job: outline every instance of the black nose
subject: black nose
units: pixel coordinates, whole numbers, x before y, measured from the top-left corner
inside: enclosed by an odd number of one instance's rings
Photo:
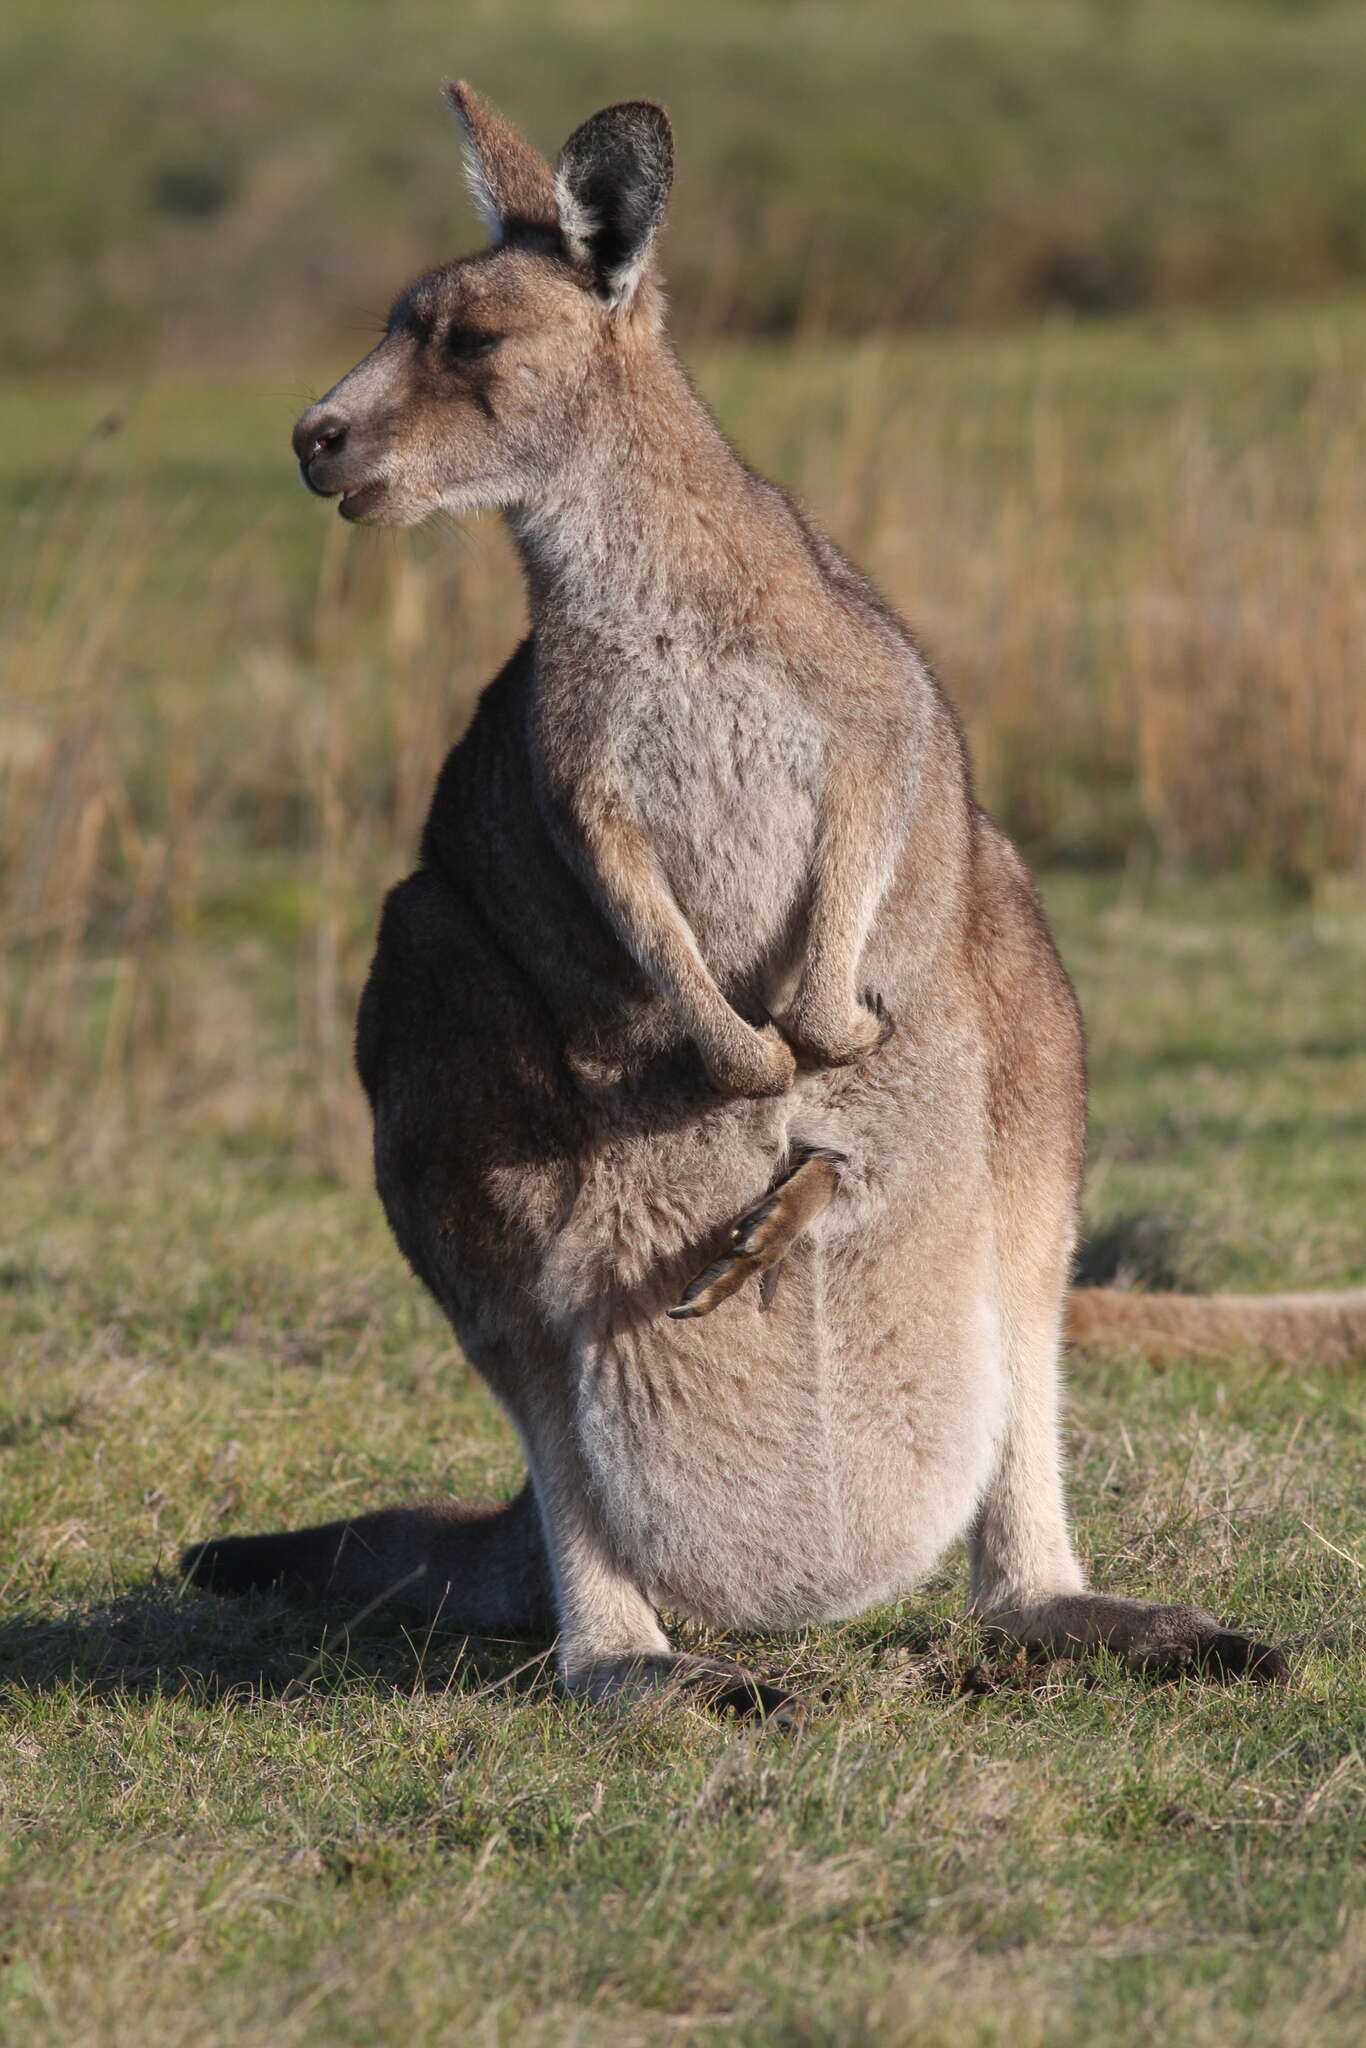
[[[304,415],[296,425],[292,438],[293,450],[300,464],[306,467],[315,458],[325,453],[340,451],[345,442],[348,430],[347,423],[338,417],[329,415],[318,418],[310,412]]]

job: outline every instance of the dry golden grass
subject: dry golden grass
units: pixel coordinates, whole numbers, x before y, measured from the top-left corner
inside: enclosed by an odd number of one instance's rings
[[[439,759],[522,627],[516,567],[495,527],[404,536],[355,534],[284,490],[288,467],[276,443],[293,403],[238,399],[246,470],[231,471],[232,395],[186,397],[142,434],[143,460],[121,460],[122,436],[91,439],[73,467],[54,466],[15,524],[0,662],[0,1132],[39,1141],[188,1099],[231,1129],[244,1116],[311,1128],[320,1161],[344,1170],[364,1155],[360,1111],[349,1074],[350,1020],[381,888],[409,865]],[[1234,867],[1305,884],[1360,861],[1366,777],[1366,466],[1366,402],[1350,369],[1357,318],[1317,333],[1195,328],[1177,337],[1081,333],[925,349],[898,343],[723,353],[704,364],[704,382],[747,450],[790,482],[915,623],[967,720],[984,799],[1035,859]],[[216,419],[198,490],[183,488],[178,461],[210,402]],[[293,1027],[278,1028],[286,985]]]

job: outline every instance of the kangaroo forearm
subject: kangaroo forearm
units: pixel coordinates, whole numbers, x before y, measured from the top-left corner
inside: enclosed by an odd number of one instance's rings
[[[877,909],[893,868],[897,824],[890,787],[879,788],[874,777],[848,767],[832,777],[821,808],[807,924],[806,952],[788,1023],[795,1038],[814,1050],[840,1056],[861,1045],[865,1051],[877,1042],[877,1032],[860,998],[860,966]]]
[[[872,875],[860,862],[860,871],[824,872],[818,877],[809,914],[806,952],[795,1007],[813,1022],[818,1018],[835,1023],[847,1020],[858,1000],[858,970],[865,949],[878,896]]]
[[[672,1005],[688,1035],[702,1044],[716,1037],[729,1017],[740,1023],[703,961],[695,939],[640,828],[617,808],[604,805],[591,811],[584,820],[583,837],[598,895],[624,945],[660,993]]]
[[[650,843],[636,821],[617,803],[600,803],[583,818],[582,836],[599,898],[627,950],[670,1006],[718,1085],[738,1094],[780,1093],[792,1076],[792,1060],[775,1036],[758,1033],[730,1006],[707,966],[691,928],[678,905]]]

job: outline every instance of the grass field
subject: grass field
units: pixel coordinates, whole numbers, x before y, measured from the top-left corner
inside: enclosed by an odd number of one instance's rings
[[[0,1040],[0,2042],[82,2044],[701,2042],[1344,2045],[1358,2040],[1366,1991],[1361,1379],[1100,1360],[1075,1369],[1067,1421],[1081,1546],[1102,1585],[1201,1600],[1289,1649],[1294,1680],[1280,1692],[1140,1684],[1105,1661],[1085,1670],[992,1659],[959,1614],[961,1568],[850,1628],[734,1645],[823,1702],[799,1735],[741,1734],[669,1705],[617,1718],[561,1701],[539,1645],[409,1635],[393,1621],[186,1597],[168,1574],[182,1540],[441,1491],[495,1492],[515,1483],[516,1448],[388,1242],[373,1194],[349,1029],[382,887],[408,866],[439,759],[520,628],[513,564],[493,528],[358,536],[298,493],[285,448],[294,413],[366,345],[361,331],[289,348],[290,303],[247,368],[198,367],[212,293],[148,374],[145,328],[220,126],[294,101],[191,100],[165,241],[147,229],[145,273],[123,248],[191,43],[156,46],[147,5],[148,120],[97,194],[88,300],[74,295],[65,233],[100,130],[52,168],[53,258],[24,287],[20,376],[0,392]],[[836,343],[818,338],[699,350],[698,377],[747,452],[796,488],[916,622],[966,716],[986,797],[1035,858],[1091,1023],[1094,1074],[1087,1269],[1177,1287],[1322,1287],[1366,1281],[1365,977],[1366,622],[1365,307],[1347,298],[1314,309]],[[34,222],[45,85],[63,70],[89,95],[128,13],[96,5],[71,20],[21,7],[34,61],[0,209]],[[1237,24],[1262,14],[1283,68],[1304,10],[1226,6],[1039,10],[1041,77],[1083,14],[1195,54],[1236,78]],[[305,36],[302,10],[244,8],[195,31],[207,61],[231,45],[338,123],[340,55]],[[209,209],[228,281],[272,277],[337,167],[337,153],[250,184],[262,242],[234,244],[235,200]],[[390,224],[406,159],[377,161],[360,284],[411,255]],[[384,11],[349,7],[346,89],[400,60]],[[1351,97],[1351,10],[1323,7],[1312,62]],[[823,50],[845,10],[762,9]],[[326,243],[311,284],[330,304],[350,246]],[[861,10],[850,62],[876,54],[881,4]],[[601,39],[617,17],[607,1],[581,11]]]
[[[0,1292],[0,1554],[5,1558],[0,1650],[0,2039],[17,2044],[482,2042],[1273,2043],[1325,2048],[1358,2040],[1366,1964],[1362,1613],[1363,1408],[1360,1379],[1184,1365],[1159,1375],[1116,1359],[1075,1368],[1067,1420],[1079,1538],[1097,1579],[1114,1589],[1198,1598],[1288,1647],[1294,1680],[1283,1692],[1142,1685],[1118,1670],[993,1664],[964,1622],[957,1560],[914,1598],[843,1629],[734,1645],[739,1656],[784,1668],[825,1707],[798,1736],[737,1733],[673,1706],[616,1719],[558,1698],[538,1644],[413,1636],[394,1623],[183,1595],[165,1576],[183,1539],[442,1491],[510,1487],[517,1450],[388,1242],[372,1195],[310,1170],[285,1126],[213,1133],[192,1110],[107,1150],[74,1140],[7,1173]],[[1096,1090],[1089,1214],[1100,1251],[1127,1243],[1137,1270],[1194,1284],[1361,1281],[1364,908],[1352,894],[1308,908],[1248,882],[1170,885],[1056,876],[1048,898],[1091,1019]]]

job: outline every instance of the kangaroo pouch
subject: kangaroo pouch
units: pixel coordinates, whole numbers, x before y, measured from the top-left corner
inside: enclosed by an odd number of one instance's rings
[[[571,1338],[574,1418],[586,1474],[614,1551],[656,1602],[712,1623],[784,1627],[851,1614],[912,1587],[968,1523],[991,1476],[1005,1422],[1005,1365],[979,1190],[945,1183],[934,1171],[932,1143],[890,1161],[880,1157],[868,1102],[857,1115],[824,1117],[868,1148],[830,1209],[789,1255],[773,1307],[750,1285],[701,1324],[668,1319],[679,1225],[714,1213],[722,1224],[756,1194],[748,1109],[734,1114],[736,1175],[719,1132],[703,1163],[686,1140],[667,1178],[630,1161],[637,1287],[595,1288]],[[591,1170],[555,1259],[594,1271],[582,1242],[602,1219]],[[893,1241],[917,1252],[889,1257]]]

